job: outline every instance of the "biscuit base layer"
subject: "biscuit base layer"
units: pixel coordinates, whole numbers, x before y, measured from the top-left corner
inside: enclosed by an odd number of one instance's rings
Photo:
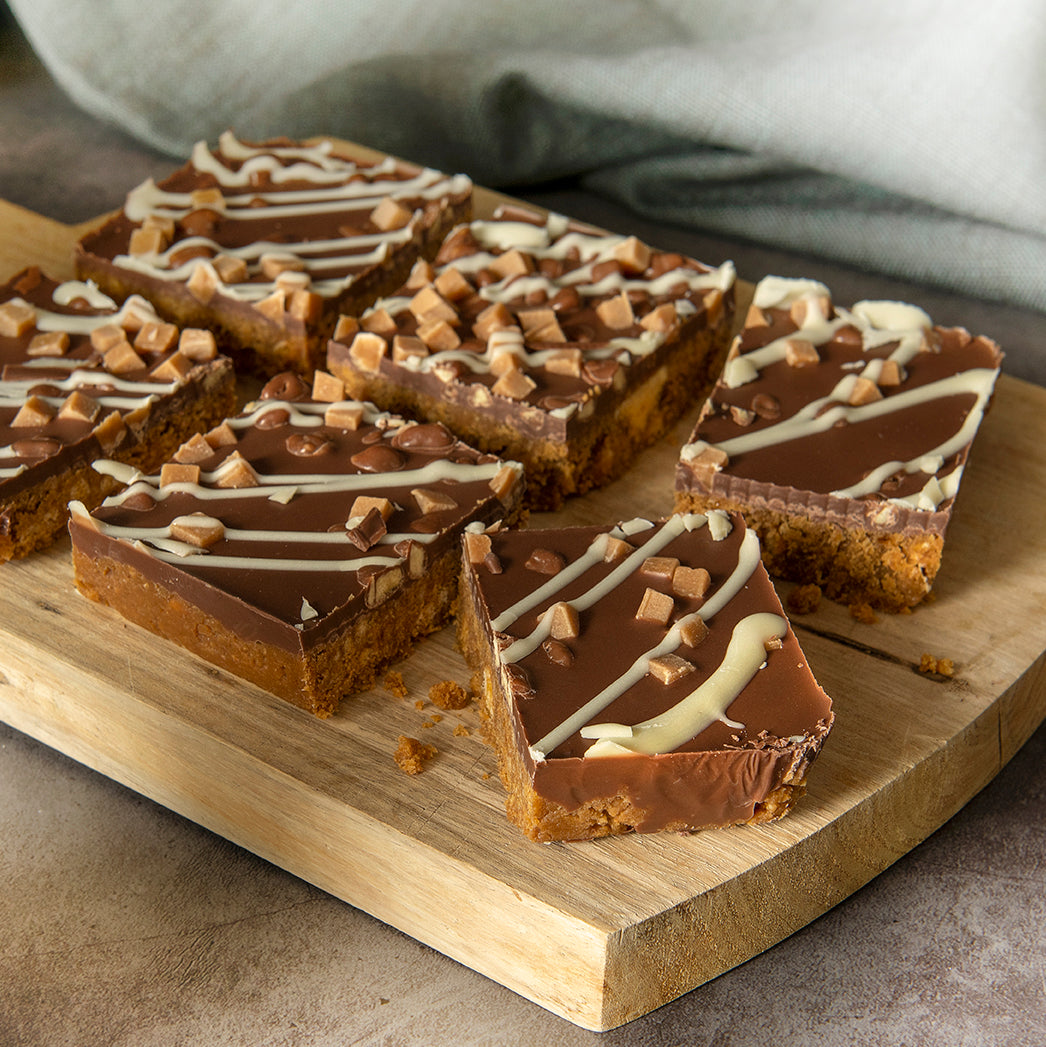
[[[452,549],[435,561],[421,578],[408,580],[386,603],[351,618],[312,648],[294,650],[246,638],[235,624],[206,613],[175,590],[147,578],[133,566],[96,553],[77,543],[77,532],[85,529],[74,523],[73,563],[76,586],[84,596],[112,608],[130,621],[185,648],[200,657],[319,717],[333,714],[344,696],[370,686],[387,665],[406,656],[418,639],[443,627],[453,610],[459,564],[457,549]]]
[[[944,540],[940,532],[876,532],[776,510],[764,505],[743,504],[728,499],[705,497],[693,492],[676,492],[675,512],[704,512],[712,508],[741,512],[748,526],[759,533],[764,564],[771,575],[785,580],[817,585],[827,598],[846,605],[867,605],[878,610],[897,613],[918,605],[929,594],[941,563]]]

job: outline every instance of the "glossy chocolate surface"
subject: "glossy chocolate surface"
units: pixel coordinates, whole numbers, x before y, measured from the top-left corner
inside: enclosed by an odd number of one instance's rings
[[[874,517],[889,526],[943,530],[979,420],[987,407],[1001,361],[1000,349],[984,337],[973,338],[963,330],[934,327],[921,311],[896,303],[867,303],[882,319],[870,323],[859,303],[852,312],[828,304],[827,314],[797,322],[795,304],[808,296],[828,303],[826,288],[809,287],[809,282],[776,281],[774,285],[794,286],[782,303],[756,308],[739,337],[726,368],[682,456],[676,480],[681,490],[745,500],[748,493],[764,501],[781,500],[806,510],[824,508],[844,518]],[[790,340],[809,344],[816,353],[815,362],[799,366],[773,350]],[[702,470],[700,453],[705,444],[725,453],[729,461]],[[856,379],[870,376],[863,390],[854,389]]]
[[[242,268],[214,269],[221,295],[254,303],[283,288],[289,297],[295,289],[334,299],[363,274],[381,268],[392,250],[417,238],[420,230],[450,201],[460,204],[471,197],[471,183],[463,176],[448,177],[432,170],[389,159],[372,163],[342,156],[331,141],[310,144],[279,141],[255,146],[224,133],[214,151],[199,142],[187,164],[159,183],[145,182],[130,193],[122,212],[82,242],[86,251],[151,279],[188,282],[200,264],[212,265],[216,259],[243,264]],[[131,236],[148,222],[169,223],[152,250],[132,250]],[[387,221],[376,210],[383,201],[394,201],[399,211]]]

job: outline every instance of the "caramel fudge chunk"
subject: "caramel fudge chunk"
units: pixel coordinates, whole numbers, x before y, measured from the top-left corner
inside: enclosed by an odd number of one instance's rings
[[[181,329],[162,321],[145,301],[131,298],[121,307],[90,284],[73,281],[58,283],[31,267],[0,288],[0,562],[18,558],[50,545],[67,529],[69,500],[95,506],[115,485],[90,467],[93,460],[105,456],[145,470],[156,466],[194,433],[210,428],[234,408],[235,388],[230,360],[216,355],[214,339],[201,330]]]
[[[408,422],[362,403],[313,399],[310,388],[290,373],[273,378],[243,412],[177,451],[158,473],[142,476],[104,461],[94,466],[129,483],[92,513],[74,505],[71,525],[75,579],[78,590],[155,633],[319,716],[334,713],[342,696],[368,686],[394,660],[405,656],[417,638],[443,625],[456,598],[462,531],[477,533],[515,520],[522,490],[521,468],[469,449],[440,425]]]
[[[471,216],[471,183],[463,176],[452,177],[387,158],[377,163],[351,159],[329,140],[306,144],[283,141],[253,145],[225,132],[214,152],[199,142],[187,164],[157,185],[150,179],[130,192],[122,212],[80,241],[77,256],[78,271],[118,299],[135,292],[152,301],[162,315],[181,324],[211,327],[241,367],[266,376],[288,369],[308,375],[319,365],[338,313],[356,313],[401,284],[418,257],[432,257],[449,228]]]
[[[578,840],[634,831],[691,830],[773,820],[787,813],[804,791],[808,771],[834,721],[831,702],[814,679],[761,562],[758,540],[739,516],[715,512],[675,516],[661,523],[638,519],[612,527],[586,527],[494,534],[488,558],[478,562],[467,554],[458,629],[463,650],[482,681],[481,706],[506,790],[508,817],[535,841]],[[535,569],[534,552],[540,548],[542,564],[556,557],[562,566],[553,573]]]
[[[601,486],[625,471],[638,451],[657,440],[686,408],[707,396],[727,349],[734,301],[734,269],[729,262],[715,270],[677,254],[653,250],[632,237],[614,236],[563,218],[512,207],[453,231],[432,266],[418,266],[404,286],[355,321],[342,324],[328,350],[328,368],[344,380],[352,395],[431,421],[441,421],[474,445],[525,463],[528,480],[528,503],[534,508],[555,508],[566,497]]]
[[[893,612],[916,605],[928,594],[939,569],[946,529],[974,437],[992,394],[1003,356],[995,343],[962,330],[936,327],[920,308],[898,302],[866,301],[847,309],[834,305],[825,285],[810,281],[770,277],[758,284],[752,307],[715,390],[681,454],[676,473],[676,510],[698,511],[713,507],[741,511],[760,536],[769,573],[821,589],[829,599]]]

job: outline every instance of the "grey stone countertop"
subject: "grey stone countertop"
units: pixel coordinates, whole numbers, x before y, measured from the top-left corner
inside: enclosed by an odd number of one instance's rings
[[[916,1045],[1040,1047],[1046,1040],[1046,726],[1041,726],[996,779],[936,833],[835,909],[764,953],[625,1027],[602,1034],[586,1032],[234,845],[0,723],[0,1045],[44,1047],[187,1045],[194,1047],[392,1045],[604,1044],[608,1047],[666,1047],[683,1044]],[[52,83],[0,10],[0,197],[62,221],[78,222],[118,206],[128,186],[175,165],[75,109]],[[892,297],[918,301],[937,319],[991,335],[1008,350],[1011,373],[1044,383],[1043,317],[716,237],[654,227],[568,185],[527,192],[537,202],[704,258],[733,257],[742,273],[774,272],[823,278],[841,298]]]

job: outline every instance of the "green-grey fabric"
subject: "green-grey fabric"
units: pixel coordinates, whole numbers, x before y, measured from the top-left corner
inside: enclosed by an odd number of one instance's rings
[[[506,188],[570,176],[652,218],[788,248],[1040,310],[1046,304],[1046,6],[1039,0],[881,0],[737,0],[530,0],[526,3],[388,0],[377,2],[200,0],[8,0],[28,37],[57,80],[83,107],[177,157],[229,127],[245,138],[334,134]]]

